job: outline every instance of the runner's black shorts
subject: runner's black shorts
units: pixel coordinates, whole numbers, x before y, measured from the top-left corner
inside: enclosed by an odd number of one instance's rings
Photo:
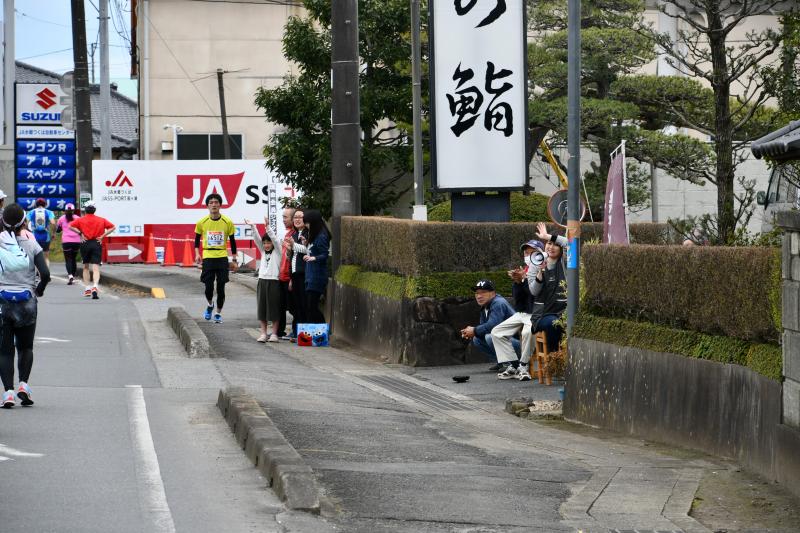
[[[80,247],[81,256],[84,264],[101,264],[102,260],[102,247],[101,243],[94,239],[92,240],[88,240],[82,243]]]
[[[217,284],[229,282],[229,262],[227,257],[222,257],[220,258],[204,258],[202,261],[202,267],[200,279],[201,282],[206,283],[215,279],[216,279]]]
[[[52,241],[46,240],[37,240],[36,242],[38,243],[44,252],[48,252],[50,249],[50,242]]]

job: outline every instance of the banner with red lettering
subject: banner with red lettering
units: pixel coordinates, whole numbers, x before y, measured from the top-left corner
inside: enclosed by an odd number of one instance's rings
[[[246,217],[262,226],[264,216],[268,216],[275,231],[282,235],[283,227],[280,211],[282,197],[294,197],[298,194],[290,185],[283,183],[266,167],[264,160],[165,160],[161,161],[123,160],[97,160],[92,162],[93,198],[97,206],[97,214],[107,218],[118,226],[115,236],[140,236],[144,234],[144,225],[172,225],[193,224],[208,212],[204,199],[213,192],[222,196],[222,213],[241,225]]]

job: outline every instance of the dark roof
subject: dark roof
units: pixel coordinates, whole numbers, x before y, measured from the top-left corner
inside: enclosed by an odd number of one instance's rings
[[[16,61],[16,81],[20,83],[59,83],[61,80],[61,76],[56,73],[48,71],[20,61]]]
[[[796,160],[800,160],[800,120],[792,122],[788,125],[761,138],[754,141],[751,146],[751,150],[756,158],[765,158],[778,161]]]
[[[138,123],[138,106],[137,102],[112,89],[110,110],[112,135],[112,149],[136,151],[136,147]],[[60,83],[61,75],[21,62],[16,60],[16,81],[23,83]],[[100,129],[99,112],[100,104],[99,85],[91,85],[90,99],[92,116],[92,132],[94,149],[100,149]]]

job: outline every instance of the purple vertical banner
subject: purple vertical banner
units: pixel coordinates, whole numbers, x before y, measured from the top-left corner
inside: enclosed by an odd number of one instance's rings
[[[604,207],[603,244],[629,244],[625,207],[624,172],[624,155],[620,153],[613,159],[608,176]]]

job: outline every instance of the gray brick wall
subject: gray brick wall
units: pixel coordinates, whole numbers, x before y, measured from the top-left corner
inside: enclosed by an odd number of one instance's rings
[[[783,241],[782,266],[783,289],[782,293],[783,299],[782,304],[784,333],[783,334],[783,421],[786,425],[800,429],[800,212],[796,211],[779,212],[777,219],[778,224],[787,231]]]

